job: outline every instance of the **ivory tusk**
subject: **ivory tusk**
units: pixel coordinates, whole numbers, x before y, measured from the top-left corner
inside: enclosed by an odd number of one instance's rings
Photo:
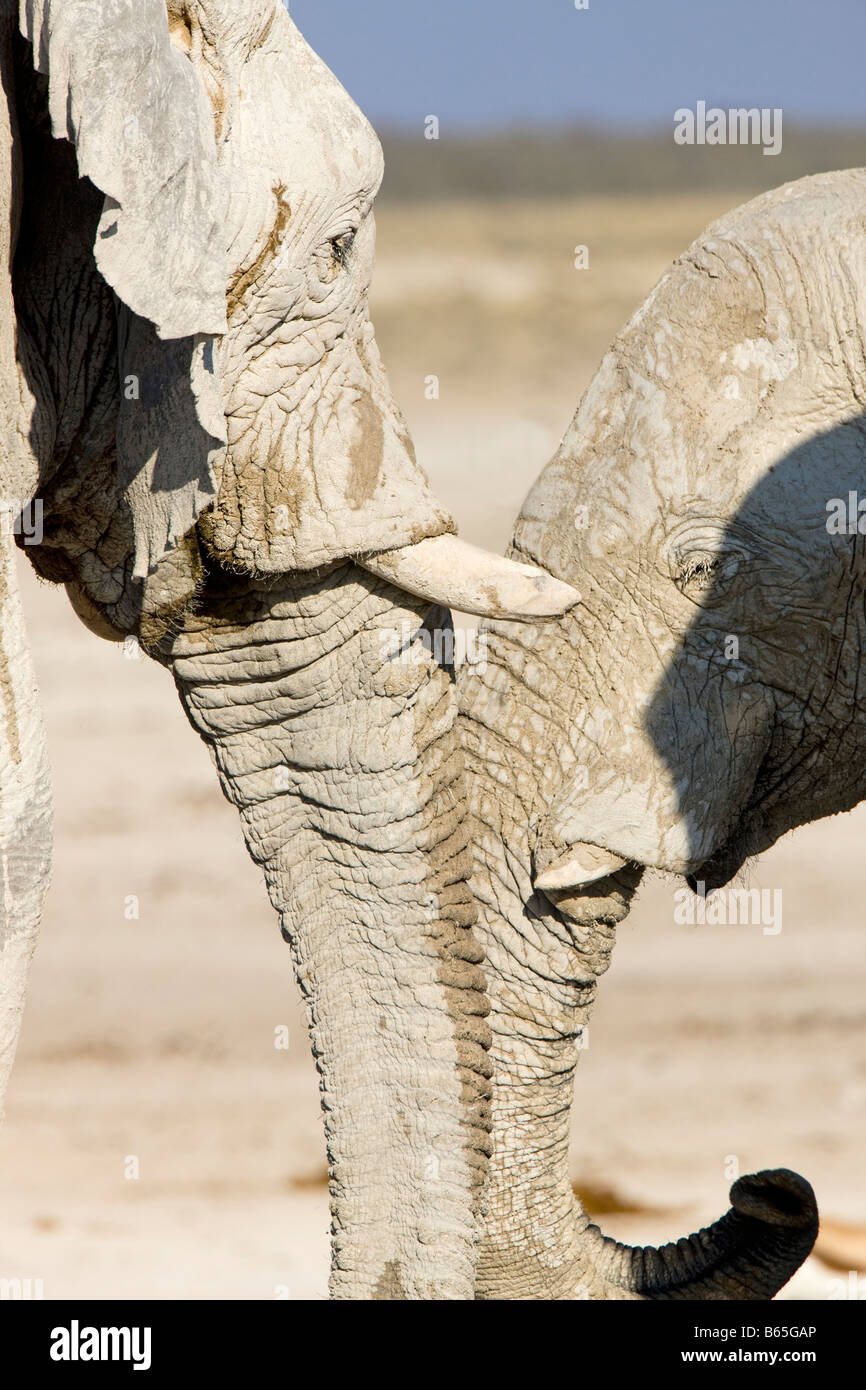
[[[434,603],[484,617],[523,620],[560,616],[581,600],[577,591],[539,568],[500,557],[462,541],[452,534],[427,539],[410,546],[365,557],[357,561],[363,568],[414,595]]]
[[[571,848],[550,866],[534,879],[534,886],[544,892],[549,890],[558,891],[586,886],[610,875],[626,866],[627,861],[610,852],[589,844],[581,844]]]

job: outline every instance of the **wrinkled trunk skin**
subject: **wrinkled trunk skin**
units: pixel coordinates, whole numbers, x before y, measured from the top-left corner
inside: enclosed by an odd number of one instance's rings
[[[493,1068],[493,1148],[477,1288],[478,1298],[516,1300],[763,1299],[772,1297],[807,1256],[817,1233],[817,1214],[810,1186],[787,1169],[741,1179],[731,1191],[734,1209],[711,1229],[659,1250],[631,1248],[606,1239],[580,1209],[571,1189],[568,1165],[569,1119],[580,1030],[587,1025],[599,977],[609,965],[617,921],[625,915],[640,873],[636,869],[592,886],[596,897],[575,895],[555,906],[532,887],[533,860],[541,826],[559,785],[574,769],[576,754],[574,707],[580,691],[574,666],[562,661],[562,624],[535,628],[497,623],[488,632],[487,665],[462,672],[460,694],[479,936],[486,953]]]
[[[341,1299],[464,1299],[473,1297],[477,1239],[476,1215],[489,1149],[489,1038],[480,951],[474,937],[455,697],[452,677],[433,662],[421,641],[405,642],[422,624],[426,608],[348,563],[323,574],[299,574],[268,582],[212,575],[201,605],[164,652],[189,717],[210,748],[226,795],[239,809],[250,854],[262,866],[306,1003],[313,1051],[319,1071],[330,1167],[332,1226],[332,1296]]]

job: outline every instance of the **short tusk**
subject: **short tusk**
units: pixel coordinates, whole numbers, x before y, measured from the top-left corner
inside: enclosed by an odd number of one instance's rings
[[[571,848],[550,866],[534,879],[534,887],[542,891],[560,891],[589,885],[625,867],[628,861],[610,852],[589,844],[582,844]]]
[[[414,595],[434,603],[484,617],[523,620],[560,616],[581,600],[577,591],[538,568],[497,556],[464,542],[451,534],[427,539],[410,546],[357,559],[362,567]]]

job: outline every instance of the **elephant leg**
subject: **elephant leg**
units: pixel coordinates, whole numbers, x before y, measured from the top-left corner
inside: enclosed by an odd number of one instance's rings
[[[168,659],[188,716],[211,749],[225,794],[239,809],[250,854],[263,868],[306,1002],[313,1053],[318,1066],[330,1168],[332,1227],[332,1296],[346,1299],[461,1299],[474,1297],[476,1215],[490,1147],[487,1007],[469,889],[461,751],[457,739],[453,682],[420,641],[406,641],[422,624],[426,606],[349,563],[324,575],[283,576],[271,586],[229,576],[211,576],[198,612],[173,641]]]
[[[45,892],[50,877],[52,826],[51,788],[41,711],[25,632],[18,587],[11,514],[0,505],[0,1114],[19,1036],[30,962],[36,942]]]

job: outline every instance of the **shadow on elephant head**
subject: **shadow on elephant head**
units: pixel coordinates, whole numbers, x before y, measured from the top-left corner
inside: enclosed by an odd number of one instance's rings
[[[491,961],[495,1074],[492,1197],[480,1287],[487,1296],[750,1298],[772,1296],[809,1252],[818,1226],[812,1189],[788,1169],[739,1180],[732,1192],[733,1210],[715,1228],[664,1250],[632,1250],[609,1242],[576,1210],[568,1186],[568,1117],[574,1038],[585,1025],[599,975],[607,968],[615,934],[645,867],[683,876],[703,894],[727,883],[746,861],[797,825],[851,808],[866,795],[866,724],[861,696],[866,582],[866,171],[811,178],[760,198],[715,223],[674,265],[605,357],[559,450],[524,504],[511,551],[579,588],[583,603],[546,630],[491,624],[487,673],[468,676],[463,693],[482,938]],[[514,1222],[514,1184],[525,1186],[520,1221]]]
[[[452,680],[419,637],[431,602],[516,619],[563,613],[577,595],[536,568],[490,556],[455,539],[452,518],[430,491],[379,360],[367,306],[374,256],[373,204],[383,170],[375,133],[275,0],[24,0],[19,10],[7,0],[0,7],[4,183],[11,268],[1,346],[0,403],[8,416],[0,481],[3,500],[37,498],[44,510],[40,543],[26,549],[41,576],[65,584],[79,616],[103,637],[137,639],[172,672],[188,717],[207,743],[292,947],[321,1079],[331,1177],[334,1294],[344,1297],[469,1297],[473,1291],[476,1209],[487,1162],[489,1071],[483,987],[468,879],[462,769]],[[24,976],[0,983],[13,1003],[3,1056],[12,1056]]]

